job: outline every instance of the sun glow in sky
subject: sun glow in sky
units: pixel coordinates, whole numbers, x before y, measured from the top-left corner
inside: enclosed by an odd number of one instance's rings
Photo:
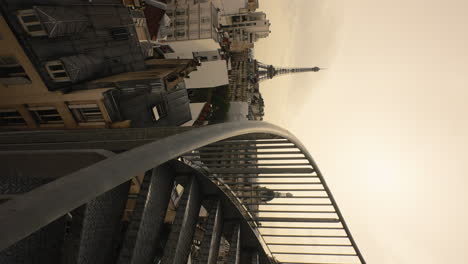
[[[468,161],[468,34],[467,1],[403,0],[386,1],[364,0],[351,1],[335,0],[264,0],[259,3],[272,24],[270,37],[256,42],[255,57],[265,63],[281,66],[326,67],[327,71],[280,77],[261,84],[261,91],[266,101],[266,120],[289,129],[306,145],[321,169],[361,250],[369,263],[391,264],[398,263],[465,263],[468,256],[465,239],[468,235],[468,215],[466,207],[468,203],[466,168]]]

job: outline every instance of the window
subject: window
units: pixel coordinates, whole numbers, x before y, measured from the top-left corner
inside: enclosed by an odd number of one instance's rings
[[[176,34],[177,37],[185,37],[185,31],[177,31]]]
[[[26,84],[31,83],[31,82],[24,69],[17,60],[14,56],[0,56],[0,83],[5,85]]]
[[[173,16],[173,12],[172,11],[168,11],[167,10],[166,15],[170,17]]]
[[[47,70],[49,75],[55,83],[56,82],[66,82],[70,81],[70,79],[61,61],[60,60],[56,60],[54,61],[50,61],[45,64],[45,66]]]
[[[176,20],[175,23],[176,26],[185,26],[186,22],[183,20]]]
[[[75,119],[78,123],[95,122],[105,122],[105,121],[100,109],[97,104],[69,104],[68,106]]]
[[[46,106],[43,106],[39,107],[27,107],[30,112],[34,120],[39,124],[62,124],[64,123],[60,115],[56,109],[57,108]]]
[[[202,17],[201,19],[201,23],[204,24],[210,23],[210,18],[208,17]]]
[[[0,109],[0,126],[15,125],[26,125],[26,123],[25,121],[19,112],[15,109]]]
[[[185,15],[186,14],[186,10],[184,9],[177,9],[175,13],[177,14],[175,15]]]
[[[203,36],[210,36],[212,32],[211,29],[201,29],[200,34]]]
[[[129,33],[127,28],[125,27],[116,27],[111,29],[111,33],[114,40],[128,40],[129,38]]]
[[[47,34],[40,21],[34,9],[28,9],[26,10],[22,10],[18,11],[17,16],[25,31],[27,31],[29,35],[34,36],[46,36]]]
[[[163,45],[159,46],[159,49],[161,52],[166,54],[167,53],[174,53],[174,51],[171,47],[170,45]]]
[[[24,15],[26,16],[21,16],[21,18],[24,24],[25,23],[39,22],[39,21],[36,15]]]
[[[161,118],[167,116],[167,109],[165,104],[163,103],[159,103],[161,104],[158,104],[152,108],[153,115],[153,119],[156,121],[157,121]]]

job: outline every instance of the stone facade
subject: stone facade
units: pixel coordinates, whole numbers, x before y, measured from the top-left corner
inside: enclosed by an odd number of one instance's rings
[[[154,93],[152,88],[143,96],[150,97],[160,96],[162,100],[166,93],[170,93],[191,71],[196,70],[198,62],[191,60],[161,60],[149,59],[153,50],[152,45],[147,45],[149,40],[144,14],[139,10],[130,10],[122,5],[122,1],[112,0],[98,0],[91,3],[74,0],[55,1],[51,0],[38,1],[26,0],[20,1],[6,0],[0,7],[5,15],[0,18],[0,45],[5,48],[0,54],[0,128],[13,129],[43,129],[116,128],[133,126],[140,121],[126,119],[121,113],[120,102],[107,100],[106,93],[119,94],[122,86],[131,87],[140,97],[147,87],[142,87],[142,82],[164,84]],[[173,122],[169,119],[159,125],[179,125],[192,119],[186,95],[187,107],[176,110],[186,113],[182,121]],[[155,126],[160,116],[169,116],[171,105],[166,102],[160,108],[162,113],[146,125]],[[152,108],[158,106],[154,104],[144,109],[147,116],[152,114]]]
[[[223,16],[221,20],[222,28],[223,32],[227,33],[230,43],[230,49],[233,51],[242,51],[246,49],[253,48],[255,42],[262,38],[268,37],[270,32],[270,22],[266,18],[266,14],[263,12],[247,12],[245,13],[240,13],[235,15],[231,15]]]

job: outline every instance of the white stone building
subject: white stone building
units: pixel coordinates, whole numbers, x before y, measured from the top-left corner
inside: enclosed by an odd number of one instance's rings
[[[237,51],[241,51],[248,48],[253,48],[255,42],[260,39],[268,37],[270,33],[270,22],[266,18],[266,14],[263,12],[250,12],[246,13],[239,13],[235,15],[226,15],[221,18],[221,27],[223,31],[228,38],[231,43],[231,50]]]
[[[228,84],[228,67],[227,63],[223,58],[220,52],[219,35],[218,8],[209,0],[180,0],[176,1],[168,1],[166,13],[170,20],[169,24],[161,29],[161,37],[166,37],[157,39],[157,47],[165,58],[174,58],[185,59],[198,58],[201,64],[193,74],[190,74],[186,82],[187,88],[205,88],[218,86]]]
[[[190,73],[189,78],[185,78],[185,84],[187,89],[204,88],[211,88],[229,84],[228,67],[226,60],[213,60],[211,61],[206,61],[201,63],[201,66],[197,67],[197,70]]]
[[[166,13],[170,20],[169,25],[161,28],[161,36],[156,42],[162,46],[161,50],[166,58],[190,58],[193,52],[206,51],[210,51],[219,49],[219,33],[218,10],[211,2],[195,3],[192,1],[181,0],[174,3],[168,3]]]
[[[259,1],[257,0],[203,0],[206,1],[211,1],[216,7],[220,9],[220,14],[223,15],[234,15],[240,13],[254,12],[259,6]]]

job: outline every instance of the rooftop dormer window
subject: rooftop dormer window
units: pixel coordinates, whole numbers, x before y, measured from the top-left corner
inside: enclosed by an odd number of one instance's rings
[[[66,82],[70,81],[70,77],[67,73],[65,68],[60,60],[56,60],[54,61],[50,61],[45,64],[46,69],[49,75],[55,83],[56,82]]]
[[[39,36],[47,36],[50,38],[54,38],[64,36],[68,36],[85,31],[89,23],[87,17],[73,9],[62,6],[35,6],[31,9],[21,10],[17,12],[17,17],[24,29],[29,35],[34,37]]]
[[[25,10],[21,10],[17,12],[17,16],[21,24],[26,32],[31,36],[47,36],[47,34],[39,19],[35,10],[31,9],[27,9]]]

